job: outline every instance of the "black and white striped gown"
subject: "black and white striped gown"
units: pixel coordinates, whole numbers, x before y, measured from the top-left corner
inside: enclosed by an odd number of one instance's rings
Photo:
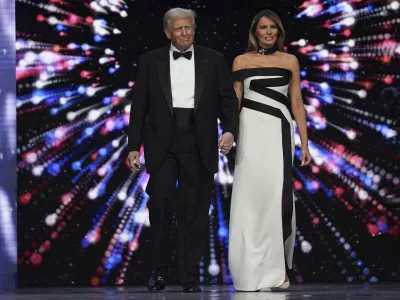
[[[287,69],[271,67],[238,70],[232,73],[234,79],[242,81],[244,92],[241,111],[231,206],[229,246],[229,264],[234,285],[237,290],[246,291],[254,291],[267,287],[279,287],[285,281],[285,263],[291,269],[295,237],[295,215],[292,182],[292,166],[294,154],[294,137],[293,122],[290,112],[288,94],[291,71]]]

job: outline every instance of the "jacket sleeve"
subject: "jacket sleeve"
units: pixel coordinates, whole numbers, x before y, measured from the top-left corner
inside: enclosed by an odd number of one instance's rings
[[[238,128],[239,120],[238,100],[234,90],[230,72],[229,71],[223,55],[219,53],[218,58],[218,69],[219,91],[220,113],[220,119],[222,124],[223,132],[230,132],[233,136],[236,141]]]
[[[135,83],[131,94],[128,96],[131,101],[130,117],[128,135],[128,151],[140,151],[140,147],[142,142],[142,132],[145,120],[147,116],[148,102],[148,63],[144,56],[141,56],[139,60],[138,66],[138,70]]]

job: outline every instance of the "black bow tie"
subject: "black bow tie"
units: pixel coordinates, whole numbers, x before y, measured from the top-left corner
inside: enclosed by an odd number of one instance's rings
[[[173,56],[174,60],[175,60],[182,56],[189,60],[191,59],[192,55],[192,51],[188,51],[184,52],[173,51]]]

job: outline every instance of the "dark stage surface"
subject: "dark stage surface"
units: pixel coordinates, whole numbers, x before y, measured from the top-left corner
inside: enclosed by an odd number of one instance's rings
[[[289,291],[269,293],[249,292],[235,292],[232,286],[228,285],[210,286],[203,286],[203,293],[195,294],[182,294],[180,286],[169,286],[165,291],[157,293],[151,293],[147,291],[145,287],[98,288],[49,288],[27,289],[20,289],[17,295],[0,295],[0,299],[39,299],[43,300],[48,299],[55,299],[59,300],[70,299],[82,300],[89,299],[155,299],[169,300],[190,299],[214,300],[219,299],[223,300],[227,299],[232,300],[283,300],[312,299],[341,300],[360,299],[365,300],[372,299],[381,300],[400,299],[400,285],[397,283],[387,284],[312,284],[292,285]]]

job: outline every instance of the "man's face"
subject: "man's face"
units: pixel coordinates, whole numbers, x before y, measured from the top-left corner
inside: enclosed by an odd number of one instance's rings
[[[186,17],[184,18],[179,18],[173,19],[169,25],[169,29],[165,31],[165,33],[168,39],[172,41],[172,43],[178,50],[183,51],[189,48],[193,44],[194,36],[194,26],[190,17]]]

